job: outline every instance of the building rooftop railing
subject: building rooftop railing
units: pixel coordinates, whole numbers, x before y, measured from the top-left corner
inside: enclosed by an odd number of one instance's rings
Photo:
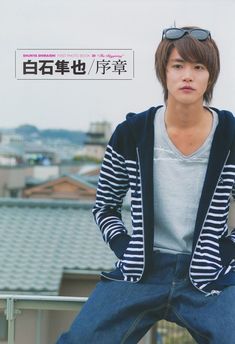
[[[18,315],[24,310],[47,311],[73,311],[78,312],[83,305],[87,301],[87,297],[73,297],[53,296],[31,295],[10,295],[0,294],[0,312],[5,313],[8,328],[7,339],[7,344],[17,344],[17,334],[15,330],[15,323]],[[169,323],[163,320],[155,324],[153,331],[147,333],[144,343],[159,344],[180,344],[184,343],[191,344],[195,344],[195,342],[187,332],[187,331],[181,328],[175,324]],[[41,341],[41,327],[40,316],[36,329],[34,344],[43,344]],[[25,328],[20,331],[26,331],[29,329]],[[31,343],[24,343],[27,344],[33,344]]]
[[[0,295],[0,310],[4,311],[6,318],[8,322],[8,337],[7,344],[15,344],[15,321],[17,316],[21,310],[53,310],[76,311],[86,302],[87,298],[85,297],[79,297],[45,296],[21,295]]]

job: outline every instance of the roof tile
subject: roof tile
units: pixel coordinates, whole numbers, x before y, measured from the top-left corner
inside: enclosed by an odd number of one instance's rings
[[[111,270],[116,259],[111,251],[103,241],[93,219],[91,210],[93,205],[92,203],[83,203],[76,201],[64,201],[12,199],[0,199],[0,235],[1,239],[0,244],[0,292],[7,292],[12,291],[17,292],[29,292],[58,293],[62,277],[64,271],[69,270],[79,271],[84,270],[92,271]],[[124,221],[130,226],[129,211],[126,207],[123,212]]]

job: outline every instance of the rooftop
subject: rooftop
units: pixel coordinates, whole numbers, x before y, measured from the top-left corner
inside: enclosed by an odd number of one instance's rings
[[[24,199],[12,199],[0,198],[0,235],[1,239],[0,250],[0,293],[7,293],[11,292],[26,293],[49,294],[57,295],[58,293],[63,274],[67,271],[77,273],[98,273],[103,270],[111,270],[116,259],[108,246],[104,243],[100,233],[93,219],[92,210],[93,203],[83,203],[76,201],[60,201]],[[128,208],[124,208],[123,213],[124,222],[130,225],[129,211]]]

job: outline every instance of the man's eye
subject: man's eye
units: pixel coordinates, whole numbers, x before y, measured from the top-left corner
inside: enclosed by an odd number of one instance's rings
[[[183,66],[180,64],[175,64],[174,63],[173,68],[178,69],[182,68]]]
[[[201,70],[205,70],[205,67],[202,65],[197,65],[196,64],[195,69]]]

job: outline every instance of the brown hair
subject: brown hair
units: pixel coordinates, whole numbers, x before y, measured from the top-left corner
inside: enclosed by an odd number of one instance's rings
[[[206,103],[209,104],[212,98],[213,94],[213,90],[220,71],[220,61],[218,48],[214,40],[210,38],[203,41],[200,41],[194,38],[191,35],[187,34],[181,38],[176,40],[172,40],[164,39],[160,42],[155,54],[155,68],[157,77],[163,87],[164,95],[164,99],[166,103],[168,97],[168,93],[166,79],[166,68],[170,54],[175,47],[179,54],[185,61],[190,62],[195,62],[202,63],[207,69],[209,73],[209,77],[208,86],[203,98]],[[197,28],[199,27],[182,27],[182,29],[188,29]]]

